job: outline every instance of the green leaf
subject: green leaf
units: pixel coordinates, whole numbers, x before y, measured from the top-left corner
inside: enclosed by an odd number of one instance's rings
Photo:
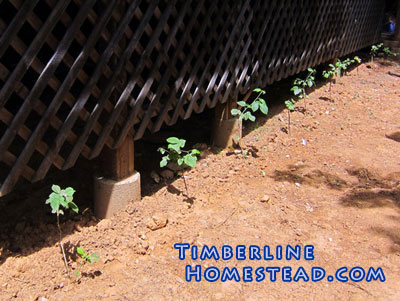
[[[169,144],[168,147],[168,149],[173,150],[177,153],[180,154],[181,152],[180,146],[176,144]]]
[[[184,162],[184,159],[183,158],[179,158],[177,161],[177,163],[180,167]]]
[[[186,140],[182,139],[180,139],[178,143],[178,145],[182,148],[185,146]]]
[[[89,263],[91,263],[91,264],[95,262],[100,260],[100,256],[98,254],[94,253],[90,254],[87,259],[88,259]]]
[[[249,111],[243,114],[243,118],[244,120],[248,120],[251,115],[251,114]]]
[[[86,253],[83,248],[79,247],[77,247],[77,252],[79,255],[84,256]]]
[[[65,190],[65,194],[68,196],[73,196],[76,191],[71,187],[67,187]]]
[[[200,151],[196,149],[192,149],[191,153],[195,155],[197,154],[199,155],[202,153]]]
[[[59,209],[60,203],[58,199],[54,198],[52,200],[51,198],[50,205],[52,209],[52,213],[56,213]]]
[[[289,100],[288,100],[284,102],[286,103],[285,104],[287,108],[291,111],[293,111],[295,107],[293,101]]]
[[[241,113],[242,112],[238,109],[233,109],[232,108],[231,113],[233,116],[240,115]]]
[[[157,151],[161,153],[162,155],[165,154],[166,151],[167,150],[161,147],[160,148],[159,147]]]
[[[310,81],[309,79],[307,83],[308,87],[312,88],[311,87],[313,86],[313,82],[310,78]]]
[[[267,105],[265,103],[261,103],[260,105],[260,109],[263,114],[267,115],[269,110]]]
[[[247,106],[246,102],[242,101],[238,101],[240,102],[237,102],[237,106],[238,105],[242,107],[246,107]]]
[[[188,166],[194,168],[196,165],[197,161],[197,157],[191,154],[186,154],[188,155],[185,155],[183,159],[184,159],[184,163]]]
[[[173,144],[179,144],[180,140],[179,138],[175,137],[170,137],[166,139],[167,142]]]
[[[266,101],[262,98],[258,98],[258,101],[260,105],[262,104],[266,104]]]
[[[61,189],[60,186],[56,185],[52,185],[52,190],[57,193],[61,193]]]
[[[169,155],[165,156],[164,156],[160,162],[160,167],[162,168],[166,166],[167,166],[168,163],[170,159],[169,160]]]
[[[293,86],[291,89],[292,92],[293,90],[294,94],[294,95],[298,95],[302,93],[302,89],[297,86]]]
[[[68,206],[67,202],[64,197],[61,197],[59,200],[60,205],[64,207],[64,208],[68,208]]]
[[[58,194],[54,192],[52,192],[49,196],[49,197],[46,201],[45,203],[48,204],[52,201],[50,200],[56,199],[58,198]]]
[[[259,93],[264,91],[260,88],[255,88],[253,91]]]
[[[251,104],[251,108],[253,112],[256,112],[259,108],[259,103],[256,101],[255,101]]]
[[[78,207],[75,203],[71,201],[71,202],[68,203],[69,208],[75,212],[76,213],[77,213],[79,212],[79,208]]]
[[[254,122],[256,120],[255,116],[251,115],[250,114],[249,119],[250,121]]]

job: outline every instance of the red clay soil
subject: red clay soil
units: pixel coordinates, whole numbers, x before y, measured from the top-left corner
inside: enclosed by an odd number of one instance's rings
[[[129,206],[121,213],[109,220],[97,221],[87,209],[83,215],[67,216],[62,220],[63,238],[72,275],[70,279],[66,275],[57,239],[57,231],[54,215],[2,222],[3,230],[0,235],[0,300],[39,300],[263,300],[282,299],[333,300],[400,300],[400,78],[387,73],[400,73],[399,64],[364,64],[338,80],[330,94],[327,84],[312,92],[306,104],[302,101],[296,106],[300,109],[292,113],[291,136],[287,134],[287,111],[280,106],[275,106],[268,117],[245,125],[251,130],[242,140],[243,151],[206,149],[196,168],[185,173],[190,196],[186,196],[183,179],[178,177],[167,185],[160,184],[158,191]],[[173,248],[175,243],[186,243],[197,246],[200,252],[204,246],[216,246],[219,252],[223,245],[245,245],[270,246],[272,255],[277,246],[314,246],[314,260],[305,260],[302,252],[302,260],[249,260],[246,252],[246,260],[192,260],[187,252],[186,260],[180,260],[178,250]],[[370,267],[376,269],[381,268],[386,280],[339,282],[336,277],[331,283],[326,278],[342,267],[350,269],[360,266],[368,273]],[[209,282],[204,277],[204,270],[215,266],[222,272],[225,267],[238,269],[241,281]],[[269,272],[263,281],[257,282],[255,270],[260,267],[292,267],[292,282],[283,282],[282,269],[277,275],[277,281],[271,282]],[[75,272],[81,261],[76,255],[76,245],[100,255],[101,261],[83,266],[81,276],[76,277]],[[202,267],[201,282],[184,280],[186,264]],[[318,282],[311,281],[312,267],[322,267],[326,272],[325,278]],[[244,282],[242,267],[252,267],[253,282]],[[294,282],[294,276],[301,265],[311,279],[307,282],[301,277]]]

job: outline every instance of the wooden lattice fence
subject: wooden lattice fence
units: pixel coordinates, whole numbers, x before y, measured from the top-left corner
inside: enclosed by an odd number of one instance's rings
[[[97,157],[105,145],[116,149],[128,134],[139,140],[146,130],[156,133],[163,124],[172,125],[180,118],[187,118],[219,103],[223,103],[252,88],[265,85],[294,74],[325,61],[347,54],[376,42],[379,36],[383,7],[382,0],[330,0],[204,1],[172,1],[46,0],[0,0],[0,196],[10,192],[21,176],[32,182],[42,179],[53,165],[60,169],[67,169],[73,166],[80,155],[90,159]]]

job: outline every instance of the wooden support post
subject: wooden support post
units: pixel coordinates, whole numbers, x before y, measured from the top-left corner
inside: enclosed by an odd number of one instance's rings
[[[397,6],[396,23],[396,29],[395,31],[394,40],[399,41],[400,41],[400,0],[397,0]]]
[[[236,101],[229,101],[224,104],[217,104],[215,111],[214,121],[213,125],[212,142],[213,145],[224,148],[231,146],[235,144],[238,144],[242,136],[242,130],[241,122],[238,118],[231,115],[231,109],[236,107]]]
[[[134,145],[133,138],[128,136],[119,148],[115,150],[112,150],[106,147],[105,148],[102,153],[102,168],[101,175],[95,177],[94,186],[94,201],[95,215],[99,218],[108,218],[110,217],[122,209],[131,201],[137,201],[141,199],[140,182],[140,174],[134,170]]]
[[[134,143],[132,137],[127,137],[119,148],[115,150],[113,150],[105,146],[102,155],[102,159],[103,163],[102,168],[102,172],[103,176],[106,176],[117,181],[127,177],[134,173]]]

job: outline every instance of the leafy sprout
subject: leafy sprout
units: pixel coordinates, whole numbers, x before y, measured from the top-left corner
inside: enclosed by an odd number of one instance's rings
[[[288,133],[290,136],[290,113],[295,110],[295,105],[296,101],[292,98],[290,100],[286,100],[285,103],[286,108],[287,106],[288,112]]]
[[[59,208],[61,207],[65,209],[70,209],[76,213],[78,213],[79,209],[77,205],[73,202],[73,196],[76,191],[73,188],[69,187],[65,188],[67,189],[61,189],[60,186],[56,185],[52,185],[52,191],[53,191],[49,196],[45,203],[50,205],[52,209],[52,213],[60,214],[64,214],[64,210]]]
[[[245,120],[245,121],[249,120],[253,122],[257,119],[256,118],[252,113],[254,113],[259,110],[264,114],[267,115],[268,113],[268,105],[267,107],[266,102],[261,96],[265,94],[266,94],[266,92],[259,88],[257,88],[253,90],[254,92],[258,93],[257,97],[255,99],[251,104],[247,104],[245,101],[241,101],[237,102],[238,106],[242,107],[242,109],[237,109],[235,108],[231,110],[231,114],[234,116],[239,116],[240,121],[241,120]]]
[[[194,168],[197,163],[197,155],[200,155],[201,153],[198,149],[193,149],[186,151],[181,148],[185,148],[186,140],[175,137],[170,137],[165,140],[169,143],[166,148],[162,147],[158,148],[158,152],[160,152],[163,156],[160,162],[160,168],[167,166],[169,162],[173,162],[180,166],[185,167],[189,167]],[[188,190],[186,181],[184,175],[183,178],[187,194],[188,196]]]
[[[360,58],[357,56],[355,56],[354,59],[355,62],[359,64],[362,62],[361,58]]]
[[[83,248],[79,247],[77,248],[77,252],[83,260],[81,264],[77,270],[76,273],[77,276],[81,274],[81,268],[87,263],[91,264],[95,262],[100,260],[100,256],[98,254],[94,253],[90,254],[86,252]]]
[[[389,57],[392,56],[396,57],[398,54],[397,52],[390,51],[392,50],[388,47],[384,47],[386,48],[383,48],[383,53],[384,51],[385,55]]]
[[[68,265],[64,249],[62,242],[62,232],[61,230],[59,216],[64,214],[64,210],[70,209],[76,213],[78,213],[79,209],[77,205],[73,201],[73,196],[75,192],[74,188],[68,187],[65,189],[61,189],[61,187],[57,185],[52,185],[52,192],[49,196],[45,203],[50,205],[53,214],[56,214],[57,218],[57,226],[59,233],[59,242],[60,248],[62,252],[65,268],[69,277],[70,277]]]
[[[197,155],[201,154],[200,150],[194,149],[186,151],[181,148],[185,147],[186,140],[173,137],[171,137],[166,140],[168,144],[167,148],[160,147],[158,150],[163,156],[160,162],[160,167],[165,167],[170,161],[175,163],[181,166],[186,166],[194,168],[197,162]]]
[[[300,98],[308,98],[308,96],[306,93],[306,87],[310,88],[314,86],[315,84],[315,78],[316,70],[312,68],[308,68],[307,71],[309,72],[306,78],[305,79],[297,78],[294,81],[291,90],[294,94],[294,95],[299,97]]]
[[[379,43],[381,44],[373,45],[372,44],[370,52],[371,58],[372,63],[374,58],[376,55],[377,57],[377,55],[379,51],[383,46],[383,43]]]

